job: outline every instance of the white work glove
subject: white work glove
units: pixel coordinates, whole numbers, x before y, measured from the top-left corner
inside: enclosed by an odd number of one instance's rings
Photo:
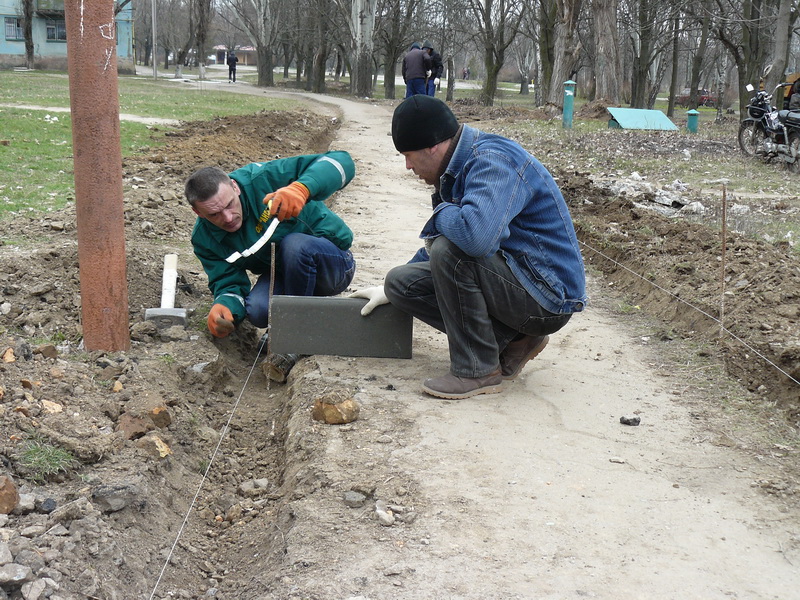
[[[440,82],[440,80],[438,77],[434,79],[434,85],[438,87]]]
[[[353,298],[364,298],[368,300],[367,304],[362,308],[360,312],[362,316],[368,316],[377,306],[390,303],[385,294],[383,285],[359,290],[347,296]]]
[[[431,76],[432,72],[431,70],[427,70],[426,72],[426,76],[429,77]]]

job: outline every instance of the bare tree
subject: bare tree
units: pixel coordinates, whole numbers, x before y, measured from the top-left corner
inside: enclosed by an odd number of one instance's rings
[[[350,14],[347,21],[351,42],[351,92],[357,96],[372,97],[372,70],[375,42],[374,38],[376,18],[377,0],[336,0],[344,14]]]
[[[764,0],[714,0],[720,18],[715,25],[715,33],[721,42],[729,52],[736,65],[739,76],[739,96],[740,112],[744,112],[749,96],[745,88],[748,83],[758,84],[767,55],[767,41],[770,35],[768,20],[764,18]]]
[[[671,43],[670,33],[675,10],[662,0],[631,0],[625,4],[626,10],[627,28],[633,59],[630,74],[631,96],[631,106],[635,108],[652,108],[669,64],[665,54]]]
[[[530,92],[530,85],[531,73],[536,68],[537,53],[536,49],[539,41],[538,21],[536,4],[531,4],[527,10],[523,19],[520,24],[519,34],[511,45],[511,49],[520,79],[520,94],[527,96]]]
[[[277,10],[274,0],[230,0],[230,5],[236,13],[242,28],[246,33],[252,44],[256,49],[257,57],[258,80],[257,85],[266,87],[274,86],[273,61],[272,48],[277,39],[276,27],[274,15]]]
[[[213,0],[193,0],[195,15],[195,22],[196,28],[195,32],[196,52],[196,58],[199,69],[199,75],[200,79],[205,79],[205,71],[208,49],[208,38],[213,11]]]
[[[691,70],[688,83],[689,91],[688,108],[696,109],[698,105],[698,90],[701,86],[701,80],[704,63],[708,64],[707,55],[712,25],[712,12],[710,3],[705,0],[697,5],[688,5],[687,10],[687,41],[691,41],[690,49],[691,55]]]
[[[419,0],[382,0],[377,16],[376,35],[384,54],[384,94],[387,99],[394,99],[396,95],[395,82],[397,64],[410,44],[409,40],[413,21],[419,5]]]
[[[187,62],[195,40],[194,13],[189,0],[162,0],[159,7],[158,20],[158,45],[163,53],[164,59],[164,70],[168,69],[170,65],[170,55],[174,56],[175,69],[174,78],[179,79],[183,77],[182,69]],[[153,60],[159,60],[155,56]]]
[[[492,106],[497,89],[498,75],[504,65],[506,51],[518,33],[520,22],[525,14],[526,8],[524,4],[510,0],[470,0],[471,13],[475,16],[478,33],[478,37],[483,48],[484,66],[486,71],[483,85],[480,95],[480,101],[486,106]]]

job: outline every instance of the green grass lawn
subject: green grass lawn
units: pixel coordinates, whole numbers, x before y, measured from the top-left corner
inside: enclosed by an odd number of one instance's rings
[[[74,197],[72,134],[70,113],[1,106],[0,111],[0,189],[0,218],[18,211],[45,211],[61,208]],[[263,110],[282,110],[291,108],[291,101],[270,99],[238,94],[235,101],[227,92],[196,89],[190,92],[179,87],[185,83],[122,76],[119,80],[120,112],[147,117],[174,119],[183,121],[206,120],[219,116],[254,113]],[[64,73],[28,71],[24,72],[0,71],[0,104],[69,108],[69,79]],[[121,155],[127,156],[160,143],[169,127],[154,128],[140,123],[120,121]]]

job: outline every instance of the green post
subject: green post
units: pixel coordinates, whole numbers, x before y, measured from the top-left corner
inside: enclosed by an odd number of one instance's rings
[[[688,111],[687,112],[687,128],[690,133],[697,133],[698,127],[699,112],[693,109]]]
[[[569,80],[564,83],[564,101],[562,121],[563,127],[565,129],[572,129],[573,113],[574,101],[576,85],[577,85],[575,81]]]

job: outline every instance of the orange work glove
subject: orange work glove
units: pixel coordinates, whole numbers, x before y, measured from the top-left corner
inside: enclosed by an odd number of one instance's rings
[[[270,207],[270,214],[277,217],[279,221],[290,219],[298,216],[302,210],[309,197],[310,193],[307,187],[301,183],[296,181],[271,193],[266,195],[263,202]]]
[[[222,338],[230,334],[234,329],[234,318],[229,308],[218,303],[213,305],[209,313],[207,321],[208,329],[215,337]]]

